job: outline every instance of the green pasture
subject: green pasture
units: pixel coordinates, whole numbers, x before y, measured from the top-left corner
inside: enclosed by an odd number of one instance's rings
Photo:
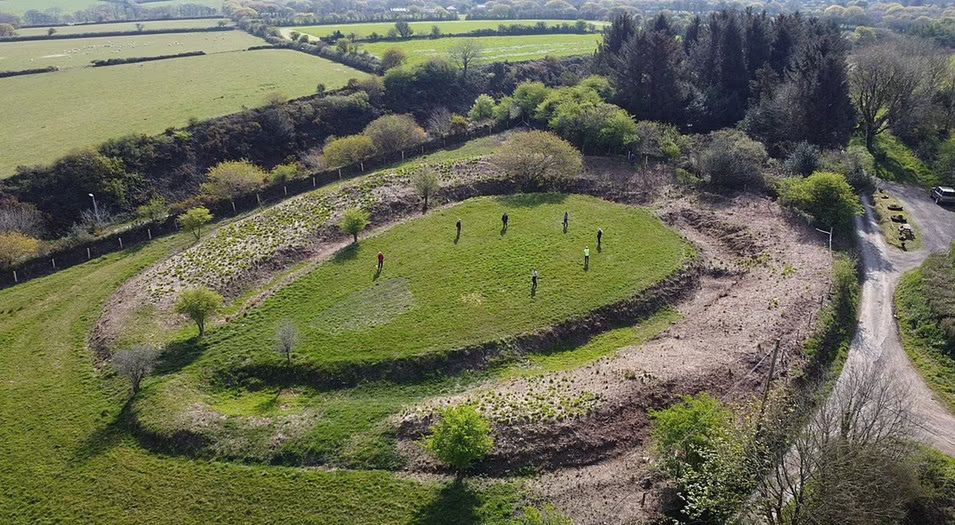
[[[454,484],[412,481],[379,471],[323,471],[199,461],[151,454],[126,433],[124,405],[128,392],[126,384],[97,372],[85,342],[108,296],[125,280],[191,241],[185,236],[162,239],[146,247],[110,255],[80,266],[0,292],[0,416],[0,517],[3,524],[62,523],[168,524],[233,523],[443,523],[504,523],[509,519],[519,498],[516,485]]]
[[[557,34],[552,35],[503,36],[479,37],[472,38],[481,44],[482,48],[478,63],[487,63],[508,61],[512,62],[538,59],[549,56],[556,57],[592,54],[602,36],[598,34]],[[437,58],[448,58],[451,48],[460,43],[462,38],[451,37],[429,40],[411,40],[395,42],[379,42],[362,44],[361,48],[379,57],[386,49],[397,48],[402,50],[408,55],[408,63],[414,64]]]
[[[0,42],[0,71],[14,71],[54,66],[62,69],[88,67],[93,60],[116,58],[147,57],[204,51],[208,54],[245,49],[265,43],[262,39],[238,30],[222,32],[204,32],[144,35],[12,42]]]
[[[418,22],[408,22],[415,35],[430,35],[433,26],[437,26],[444,35],[464,34],[472,31],[486,29],[496,29],[501,26],[522,25],[533,25],[542,22],[551,27],[566,24],[573,26],[577,21],[574,20],[534,19],[523,20],[514,19],[510,20],[469,20]],[[288,27],[282,28],[283,33],[287,34],[294,31],[317,37],[328,36],[338,31],[347,36],[354,35],[361,38],[367,37],[373,33],[383,36],[387,36],[389,30],[395,27],[394,22],[379,22],[375,23],[359,23]],[[608,22],[596,21],[584,21],[599,28],[605,26]]]
[[[397,226],[385,233],[362,240],[281,291],[238,321],[215,331],[205,342],[205,353],[226,368],[248,362],[279,363],[280,357],[272,351],[272,338],[278,324],[287,317],[301,329],[302,340],[297,362],[308,366],[381,361],[452,350],[542,328],[637,293],[676,271],[690,252],[688,245],[649,212],[588,197],[550,194],[535,194],[510,197],[473,199]],[[532,296],[530,274],[535,268],[541,276],[538,291]],[[571,227],[566,234],[560,230],[564,210],[571,214]],[[599,227],[605,231],[602,251],[595,247],[595,233]],[[384,270],[376,274],[375,257],[380,250],[385,256]],[[501,215],[507,212],[511,223],[506,233],[501,232]],[[463,220],[463,235],[455,241],[455,220]],[[591,249],[590,268],[584,268],[583,248]]]
[[[125,22],[94,24],[78,24],[66,26],[53,26],[57,35],[93,33],[123,31],[138,31],[138,24],[142,24],[144,30],[175,29],[199,29],[217,26],[220,19],[173,19],[167,20],[136,22]],[[17,36],[26,36],[47,35],[49,27],[28,27],[17,29]],[[229,25],[233,25],[231,20],[221,19],[227,20]]]
[[[328,60],[291,50],[262,50],[219,54],[98,68],[82,68],[52,73],[0,79],[0,126],[17,132],[0,134],[0,178],[12,175],[16,166],[48,163],[73,149],[94,146],[108,139],[132,133],[158,133],[169,127],[185,125],[191,117],[201,119],[232,113],[264,104],[267,96],[276,93],[297,97],[313,93],[317,84],[322,83],[331,89],[344,85],[349,78],[361,78],[367,74]],[[175,89],[170,89],[174,78]]]

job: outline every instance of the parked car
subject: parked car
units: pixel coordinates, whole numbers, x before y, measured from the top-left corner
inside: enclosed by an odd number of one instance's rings
[[[932,189],[931,193],[931,197],[935,202],[937,204],[955,204],[955,189],[944,186],[937,186]]]

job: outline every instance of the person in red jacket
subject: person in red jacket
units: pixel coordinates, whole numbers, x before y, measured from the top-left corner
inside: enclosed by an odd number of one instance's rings
[[[380,250],[377,255],[377,269],[379,273],[382,270],[383,266],[384,256],[383,254]]]

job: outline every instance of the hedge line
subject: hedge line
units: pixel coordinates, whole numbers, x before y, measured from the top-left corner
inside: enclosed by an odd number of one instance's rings
[[[14,71],[0,71],[0,78],[4,78],[18,76],[35,74],[53,72],[60,70],[54,66],[48,66],[48,67]]]
[[[192,51],[177,54],[153,56],[149,57],[136,57],[120,58],[100,59],[92,61],[93,67],[100,67],[127,64],[154,61],[195,56],[203,56],[207,54],[203,51]]]
[[[227,26],[221,27],[216,26],[204,28],[189,28],[147,29],[140,31],[114,31],[67,34],[39,35],[26,35],[0,38],[0,42],[11,42],[32,41],[89,38],[104,37],[115,37],[145,35],[189,33],[198,32],[208,32],[231,31],[236,29],[232,26]]]

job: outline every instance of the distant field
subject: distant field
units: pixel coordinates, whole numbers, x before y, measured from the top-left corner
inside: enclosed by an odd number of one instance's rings
[[[438,26],[444,34],[459,34],[481,29],[496,29],[501,25],[530,25],[543,22],[550,26],[559,25],[563,23],[573,24],[577,21],[570,20],[532,19],[534,20],[468,20],[425,22],[413,22],[409,24],[413,31],[417,34],[430,34],[432,26]],[[384,37],[395,26],[393,22],[341,24],[282,28],[283,33],[296,31],[318,37],[328,36],[338,30],[346,35],[355,34],[360,37],[366,37],[375,31]],[[588,23],[600,26],[606,25],[606,22],[586,21]]]
[[[81,24],[70,26],[55,26],[56,34],[64,35],[71,34],[123,31],[137,31],[137,22],[122,22],[120,23],[90,24]],[[171,29],[187,29],[213,27],[218,25],[218,19],[180,19],[178,20],[169,20],[141,22],[146,30]],[[46,35],[49,27],[31,27],[17,29],[17,36],[25,36]],[[231,20],[228,25],[232,25]]]
[[[591,54],[595,49],[598,41],[602,38],[600,34],[577,35],[573,34],[559,34],[557,35],[546,35],[483,37],[473,38],[483,45],[480,62],[520,61],[537,59],[547,56],[559,57]],[[413,40],[398,42],[380,42],[364,44],[362,48],[379,57],[385,50],[396,47],[405,51],[411,64],[424,62],[433,58],[447,58],[449,49],[461,42],[462,38],[442,38],[433,40]]]
[[[319,81],[329,88],[341,87],[350,78],[361,78],[367,74],[321,58],[290,50],[263,50],[220,54],[100,68],[80,68],[54,73],[0,79],[0,128],[17,132],[0,134],[0,178],[11,175],[16,165],[46,163],[75,148],[95,145],[107,139],[130,133],[157,133],[171,126],[184,125],[190,117],[205,118],[226,114],[263,104],[267,95],[277,92],[296,97],[313,93]]]
[[[66,13],[70,13],[92,7],[96,5],[102,5],[106,3],[94,0],[0,0],[0,11],[21,15],[29,10],[45,11],[49,9],[57,8]],[[170,0],[159,2],[151,2],[142,5],[146,7],[156,7],[183,4],[200,4],[222,10],[222,0]]]
[[[0,70],[10,71],[52,66],[63,69],[89,66],[92,60],[101,59],[167,55],[195,51],[215,52],[243,50],[251,46],[264,44],[263,40],[241,31],[207,32],[108,37],[0,43]]]

